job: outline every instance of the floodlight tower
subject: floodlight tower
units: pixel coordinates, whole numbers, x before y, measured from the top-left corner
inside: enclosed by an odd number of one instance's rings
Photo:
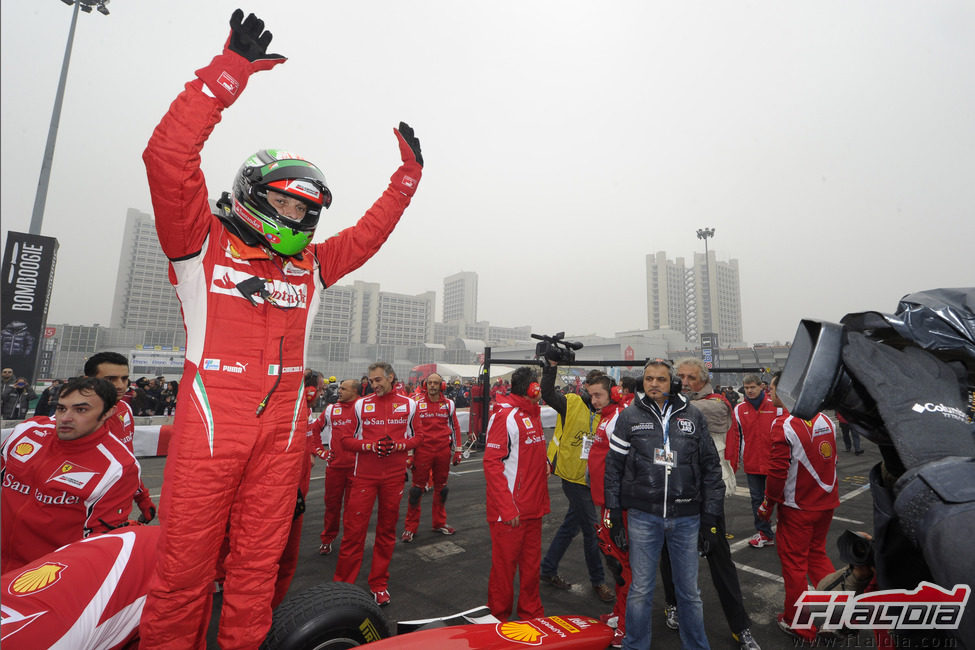
[[[106,6],[111,0],[61,0],[68,5],[74,5],[70,28],[60,76],[39,179],[28,233],[36,235],[40,234],[54,153],[67,74],[79,10],[90,14],[93,8],[103,15],[109,15],[109,11]]]

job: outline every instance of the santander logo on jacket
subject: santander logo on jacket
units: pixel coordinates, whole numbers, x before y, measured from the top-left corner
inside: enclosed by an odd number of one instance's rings
[[[419,444],[426,448],[435,449],[452,445],[457,449],[462,444],[459,425],[453,400],[443,397],[437,402],[430,401],[427,396],[423,394],[417,401],[417,407],[414,425],[417,434],[421,439]]]
[[[407,450],[415,448],[420,440],[414,435],[413,422],[416,410],[416,403],[413,399],[395,392],[391,392],[381,396],[374,393],[355,401],[354,409],[357,420],[357,426],[351,441],[351,447],[345,447],[356,453],[354,475],[359,476],[377,478],[400,476],[405,471],[407,451],[396,451],[382,458],[374,452],[360,452],[356,443],[376,443],[380,440],[388,437],[394,442],[406,443]]]

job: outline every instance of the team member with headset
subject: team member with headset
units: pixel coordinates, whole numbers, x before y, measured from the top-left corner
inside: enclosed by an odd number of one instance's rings
[[[545,448],[545,436],[540,417],[540,390],[535,369],[521,366],[511,375],[511,393],[499,399],[489,422],[483,461],[486,484],[486,509],[491,537],[491,566],[488,591],[488,606],[492,614],[503,622],[510,618],[514,601],[513,581],[516,570],[520,576],[516,616],[522,620],[545,616],[539,593],[539,569],[541,557],[541,535],[542,517],[550,512],[547,482],[548,472]]]
[[[604,375],[591,379],[588,387],[588,392],[593,407],[599,409],[600,419],[589,454],[588,465],[588,472],[591,496],[600,516],[600,524],[597,529],[597,537],[600,543],[600,548],[610,565],[615,578],[615,591],[616,599],[612,614],[617,620],[614,636],[610,647],[621,647],[625,631],[625,616],[626,596],[629,586],[629,562],[624,549],[615,548],[608,530],[602,522],[606,515],[604,489],[605,460],[609,450],[609,438],[613,433],[618,416],[626,404],[626,396],[610,377]]]
[[[432,531],[451,536],[457,531],[447,524],[445,504],[449,490],[447,483],[450,465],[460,464],[462,452],[462,437],[454,401],[442,394],[445,384],[440,374],[432,373],[423,382],[424,389],[419,396],[414,426],[420,442],[414,453],[412,483],[409,493],[405,528],[401,538],[403,542],[412,542],[418,528],[421,511],[420,501],[432,470],[433,482]]]

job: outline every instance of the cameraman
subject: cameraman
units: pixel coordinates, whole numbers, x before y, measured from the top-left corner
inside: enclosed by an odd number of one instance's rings
[[[555,432],[548,446],[547,455],[552,473],[561,479],[562,489],[568,500],[569,506],[562,523],[552,540],[541,565],[541,581],[560,589],[569,589],[572,585],[557,574],[558,564],[575,536],[582,530],[584,555],[594,593],[602,602],[611,602],[616,599],[613,590],[603,582],[605,577],[596,531],[598,521],[587,478],[589,452],[600,422],[600,412],[593,407],[588,395],[581,396],[576,394],[561,395],[554,388],[561,348],[553,347],[544,355],[548,364],[543,370],[541,381],[541,395],[544,402],[554,409],[558,415]],[[586,384],[605,374],[594,369],[586,376]]]
[[[913,590],[924,580],[947,590],[959,585],[971,585],[975,570],[975,555],[958,551],[958,546],[975,537],[975,441],[972,428],[973,388],[975,384],[975,289],[969,287],[928,290],[903,296],[893,314],[866,312],[847,314],[839,324],[808,320],[801,321],[780,382],[786,403],[797,417],[806,418],[819,409],[834,407],[860,435],[877,444],[883,459],[869,473],[874,509],[873,545],[878,589]],[[890,629],[897,642],[914,646],[953,639],[975,648],[975,609],[968,607],[961,614],[956,628],[935,625],[930,629]]]

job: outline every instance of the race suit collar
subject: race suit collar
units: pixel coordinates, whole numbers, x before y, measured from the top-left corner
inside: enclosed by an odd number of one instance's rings
[[[513,394],[507,395],[507,400],[511,405],[524,411],[531,416],[536,416],[540,414],[540,406],[536,403],[533,402],[526,397]]]

